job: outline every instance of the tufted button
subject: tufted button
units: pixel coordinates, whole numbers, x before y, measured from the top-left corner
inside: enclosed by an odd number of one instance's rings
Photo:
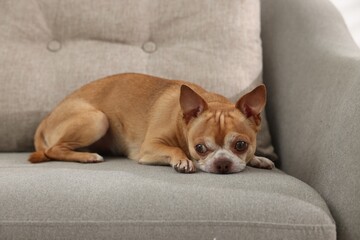
[[[143,50],[148,53],[152,53],[156,51],[157,49],[157,47],[155,43],[151,41],[147,41],[149,42],[145,42],[142,47]]]
[[[60,50],[61,48],[61,44],[60,42],[56,40],[53,40],[49,42],[47,46],[48,50],[54,52],[56,52]]]

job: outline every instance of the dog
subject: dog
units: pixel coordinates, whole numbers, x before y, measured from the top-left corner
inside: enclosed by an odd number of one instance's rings
[[[256,144],[256,136],[261,124],[260,112],[264,109],[266,101],[266,89],[264,85],[260,85],[242,97],[234,104],[221,95],[209,92],[197,85],[185,81],[169,80],[147,75],[131,73],[124,73],[97,80],[83,86],[68,96],[46,117],[42,121],[36,131],[34,138],[35,152],[30,155],[29,160],[32,164],[51,160],[60,161],[72,161],[84,163],[95,163],[104,161],[103,157],[97,153],[123,155],[141,164],[160,165],[170,165],[179,173],[192,173],[199,169],[206,172],[223,174],[240,172],[248,165],[261,168],[270,169],[274,168],[273,162],[266,158],[255,156]]]

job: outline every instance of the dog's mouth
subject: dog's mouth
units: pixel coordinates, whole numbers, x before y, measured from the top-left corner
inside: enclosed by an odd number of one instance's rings
[[[235,162],[230,159],[222,158],[220,159],[211,160],[203,161],[195,161],[195,164],[197,168],[205,172],[213,173],[218,174],[231,174],[240,172],[244,170],[247,164],[239,162]]]

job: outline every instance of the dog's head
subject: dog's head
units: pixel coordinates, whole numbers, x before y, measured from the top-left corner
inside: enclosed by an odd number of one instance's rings
[[[264,85],[260,85],[250,92],[241,97],[235,105],[225,101],[212,100],[207,102],[197,93],[187,86],[181,86],[180,102],[186,130],[189,153],[197,168],[207,172],[216,173],[233,173],[242,171],[253,157],[256,149],[256,135],[260,128],[261,119],[260,114],[264,107],[266,102],[266,89]]]

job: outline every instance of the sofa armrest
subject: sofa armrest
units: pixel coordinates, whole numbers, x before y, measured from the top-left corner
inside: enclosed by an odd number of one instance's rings
[[[350,35],[341,16],[334,6],[326,0],[262,0],[262,34],[264,57],[264,80],[268,88],[268,100],[267,113],[275,147],[279,155],[281,168],[288,173],[304,181],[316,189],[326,200],[331,210],[337,224],[338,239],[360,239],[360,161],[360,52]]]

